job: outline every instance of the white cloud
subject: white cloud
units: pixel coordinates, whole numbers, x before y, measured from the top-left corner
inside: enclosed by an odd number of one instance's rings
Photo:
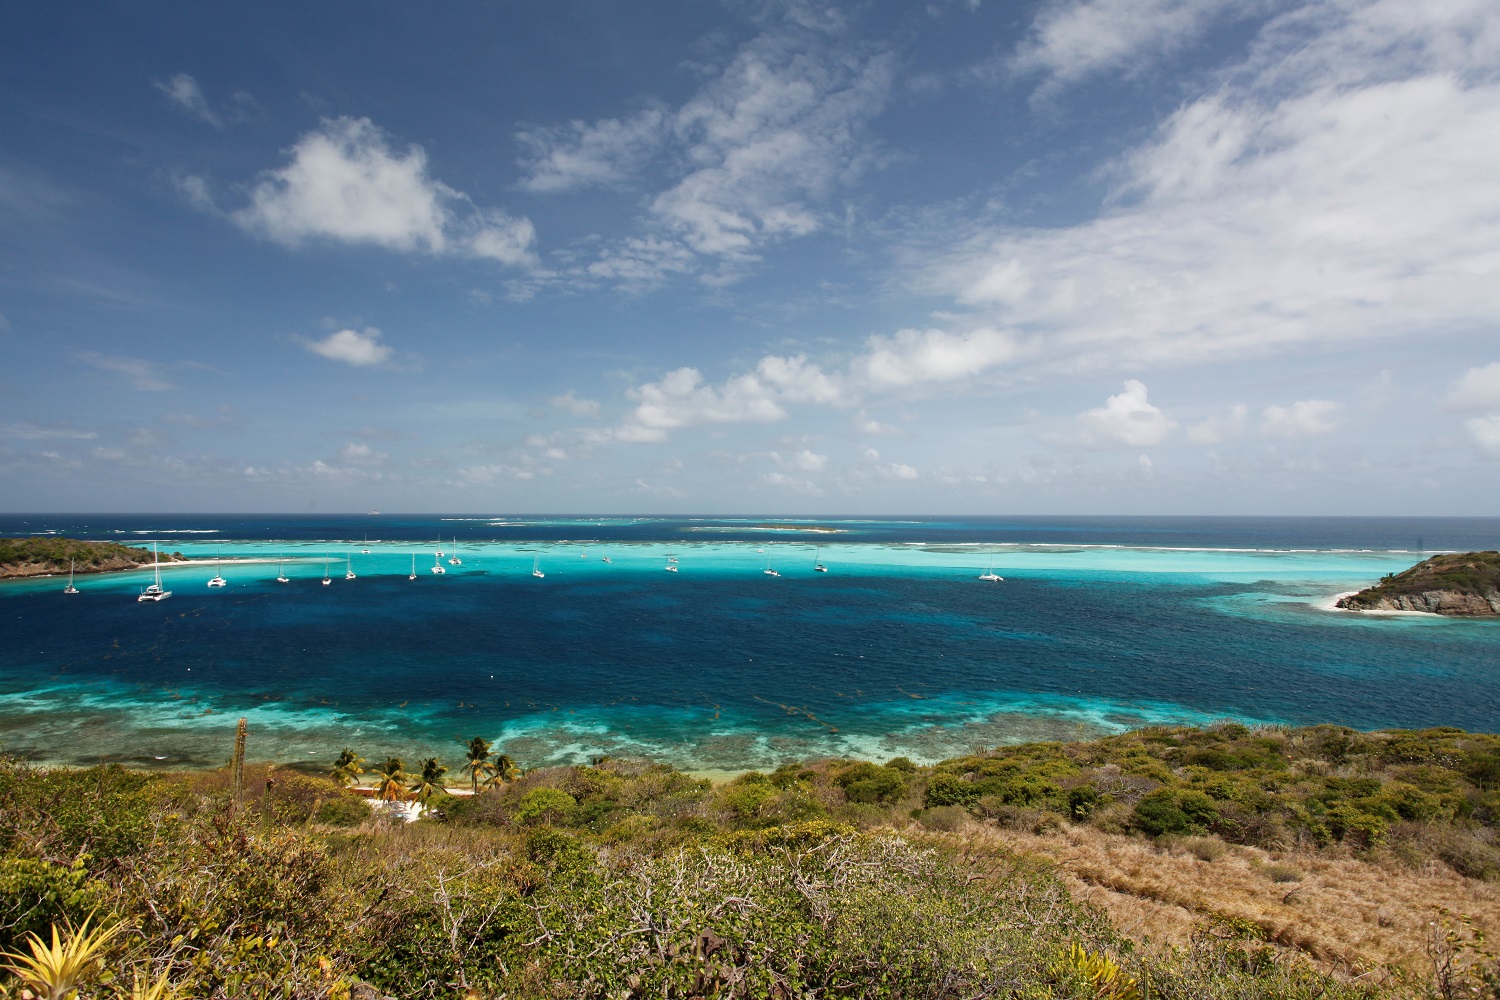
[[[1476,446],[1483,452],[1491,457],[1500,458],[1500,414],[1472,418],[1466,421],[1465,427]]]
[[[947,252],[918,251],[924,290],[949,293],[977,314],[970,319],[1017,331],[1036,351],[1033,368],[1071,373],[1223,361],[1380,337],[1441,334],[1488,329],[1500,307],[1500,7],[1475,0],[1415,4],[1401,0],[1349,0],[1338,4],[1313,4],[1268,22],[1243,63],[1226,68],[1217,87],[1171,114],[1151,139],[1114,164],[1115,186],[1101,216],[1081,224],[1049,228],[983,223]]]
[[[811,481],[779,472],[769,472],[761,476],[763,481],[793,495],[820,496],[824,495],[824,490]]]
[[[500,463],[463,467],[456,470],[456,476],[462,484],[473,486],[487,486],[506,479],[528,481],[535,478],[537,470],[528,467],[514,466]]]
[[[922,331],[906,329],[890,337],[872,336],[867,343],[867,352],[850,367],[863,384],[873,388],[902,387],[921,383],[951,381],[975,376],[1011,359],[1016,353],[1015,341],[1008,335],[991,329],[981,329],[966,333],[954,334],[932,329]]]
[[[291,162],[281,169],[268,171],[252,191],[249,205],[230,214],[241,227],[292,248],[318,237],[353,244],[371,244],[393,250],[454,254],[493,259],[509,265],[530,264],[534,230],[530,222],[495,209],[476,209],[466,196],[428,175],[426,153],[419,145],[395,150],[386,134],[366,118],[325,119],[320,128],[304,135],[291,149]]]
[[[1080,442],[1091,447],[1118,445],[1137,447],[1160,444],[1176,425],[1160,409],[1149,402],[1147,388],[1141,381],[1132,379],[1125,382],[1124,391],[1108,398],[1104,406],[1081,413],[1077,418]]]
[[[1243,434],[1248,424],[1248,407],[1243,404],[1234,404],[1225,415],[1213,415],[1187,429],[1187,436],[1192,442],[1202,444],[1213,444]]]
[[[789,454],[784,454],[777,452],[772,453],[773,459],[779,464],[786,468],[808,473],[825,471],[828,463],[828,456],[814,452],[808,449],[801,449]]]
[[[389,458],[388,453],[375,450],[371,445],[361,442],[349,442],[340,450],[340,457],[344,462],[363,465],[384,464]]]
[[[223,124],[221,120],[211,109],[197,81],[190,74],[178,73],[173,75],[167,83],[156,82],[155,86],[166,95],[176,105],[188,113],[217,128],[222,128]]]
[[[338,331],[321,340],[298,339],[304,348],[325,358],[358,367],[379,366],[389,361],[394,353],[394,348],[380,342],[381,330],[369,326],[363,332],[347,329]]]
[[[552,407],[565,411],[575,417],[597,419],[600,414],[600,405],[597,401],[575,397],[574,391],[570,390],[567,393],[550,398],[549,403]]]
[[[40,425],[28,422],[0,424],[0,438],[16,440],[91,440],[97,438],[97,433],[66,426],[52,425]]]
[[[1274,405],[1266,407],[1262,415],[1261,432],[1267,436],[1285,438],[1299,438],[1327,434],[1336,429],[1343,405],[1337,402],[1322,400],[1302,400],[1286,406]]]
[[[565,125],[529,127],[518,132],[515,137],[525,151],[519,162],[526,174],[520,182],[521,188],[536,193],[558,193],[591,186],[616,186],[625,183],[653,154],[666,136],[668,117],[662,109],[650,108],[624,119],[605,119],[592,123],[575,120]]]
[[[684,367],[671,372],[656,382],[643,384],[629,391],[629,396],[638,403],[623,426],[616,433],[622,441],[649,442],[665,440],[669,431],[693,425],[724,423],[771,423],[787,418],[787,413],[774,399],[774,391],[754,375],[734,376],[718,387],[704,384],[701,373],[694,368]]]
[[[1500,361],[1482,367],[1469,369],[1456,381],[1447,397],[1448,405],[1461,409],[1500,409]]]
[[[648,201],[649,221],[660,233],[604,247],[596,264],[581,269],[575,277],[614,280],[628,291],[640,291],[672,275],[696,268],[700,257],[719,262],[720,269],[703,280],[729,282],[769,244],[813,233],[828,224],[821,205],[872,161],[861,134],[866,124],[885,108],[896,64],[890,55],[840,47],[822,14],[814,20],[789,7],[780,10],[788,22],[751,39],[690,99],[677,108],[651,107],[623,117],[524,129],[516,135],[524,150],[522,188],[535,192],[567,191],[590,185],[620,186],[643,178],[647,165],[658,163],[667,174]]]
[[[1019,74],[1044,73],[1043,94],[1102,72],[1159,64],[1161,57],[1181,49],[1198,39],[1216,20],[1230,13],[1246,14],[1258,4],[1225,0],[1072,0],[1043,5],[1026,39],[1019,45],[1009,61],[1009,69]]]
[[[885,424],[869,416],[865,411],[861,410],[855,416],[853,420],[854,427],[862,433],[874,435],[881,434],[891,434],[898,433],[899,429],[891,425]]]
[[[157,392],[169,390],[175,387],[166,378],[159,365],[153,362],[131,357],[107,355],[91,351],[76,354],[77,360],[103,371],[120,375],[127,379],[134,388],[143,391]]]

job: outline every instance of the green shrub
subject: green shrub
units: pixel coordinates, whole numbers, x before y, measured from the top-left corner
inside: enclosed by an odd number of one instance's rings
[[[577,803],[573,796],[557,788],[543,787],[533,789],[522,795],[515,809],[515,818],[519,823],[565,823],[574,813]]]
[[[1207,795],[1193,790],[1176,791],[1164,788],[1152,792],[1143,798],[1134,809],[1133,820],[1136,827],[1150,836],[1198,833],[1205,832],[1218,816],[1218,809]]]

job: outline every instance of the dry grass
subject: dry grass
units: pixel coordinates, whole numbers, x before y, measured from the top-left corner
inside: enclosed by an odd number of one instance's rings
[[[1138,838],[1070,825],[1059,831],[1036,833],[971,822],[958,833],[964,839],[1048,857],[1055,862],[1075,898],[1102,907],[1121,932],[1146,943],[1185,945],[1194,932],[1223,918],[1254,923],[1270,941],[1303,952],[1328,969],[1355,976],[1385,966],[1401,967],[1422,975],[1431,971],[1426,951],[1439,906],[1467,916],[1492,940],[1500,931],[1500,884],[1469,879],[1434,861],[1418,869],[1369,861],[1307,854],[1273,854],[1254,848],[1228,846],[1221,854],[1191,843],[1160,846]],[[1302,874],[1297,882],[1276,881],[1288,869]]]

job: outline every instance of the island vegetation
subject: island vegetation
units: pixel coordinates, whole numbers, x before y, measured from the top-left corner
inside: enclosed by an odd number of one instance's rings
[[[1436,555],[1403,572],[1385,576],[1374,586],[1340,599],[1335,606],[1348,610],[1373,611],[1418,611],[1454,616],[1500,616],[1500,551],[1481,551],[1464,553]]]
[[[152,550],[127,546],[112,542],[85,541],[55,536],[32,536],[23,538],[0,537],[0,578],[7,578],[67,574],[72,564],[78,574],[95,573],[131,569],[154,563]],[[180,552],[162,555],[163,561],[185,561]]]
[[[111,766],[74,770],[0,764],[0,940],[14,995],[112,997],[516,998],[803,997],[1210,998],[1500,997],[1500,970],[1483,937],[1500,930],[1500,737],[1443,729],[1365,733],[1334,726],[1253,729],[1229,724],[1202,729],[1155,728],[1092,742],[1010,746],[925,767],[906,761],[817,760],[715,784],[657,763],[619,759],[527,770],[477,736],[446,764],[344,752],[325,776],[265,764],[195,773],[148,774]]]

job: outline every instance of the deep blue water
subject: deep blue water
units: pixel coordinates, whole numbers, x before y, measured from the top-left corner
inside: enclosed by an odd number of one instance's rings
[[[320,517],[0,515],[0,535],[54,530],[76,537],[162,540],[165,550],[226,559],[227,589],[206,589],[213,564],[165,571],[174,598],[157,605],[134,602],[144,574],[79,577],[80,596],[64,596],[56,579],[0,585],[0,746],[50,761],[123,760],[174,765],[221,761],[238,714],[250,717],[256,756],[322,761],[349,744],[364,754],[458,753],[457,740],[476,734],[497,738],[524,764],[586,759],[605,753],[647,754],[693,768],[729,770],[824,754],[937,758],[1017,739],[1083,737],[1153,721],[1338,722],[1364,728],[1443,725],[1500,730],[1500,622],[1350,616],[1318,605],[1422,558],[1416,550],[1500,547],[1500,519],[986,518],[817,519]],[[430,574],[439,530],[449,554],[456,534],[464,564]],[[1003,584],[975,579],[992,562]],[[803,531],[763,530],[762,524],[798,524]],[[281,556],[291,583],[273,582]],[[681,571],[661,572],[670,551]],[[346,557],[358,579],[342,579]]]

